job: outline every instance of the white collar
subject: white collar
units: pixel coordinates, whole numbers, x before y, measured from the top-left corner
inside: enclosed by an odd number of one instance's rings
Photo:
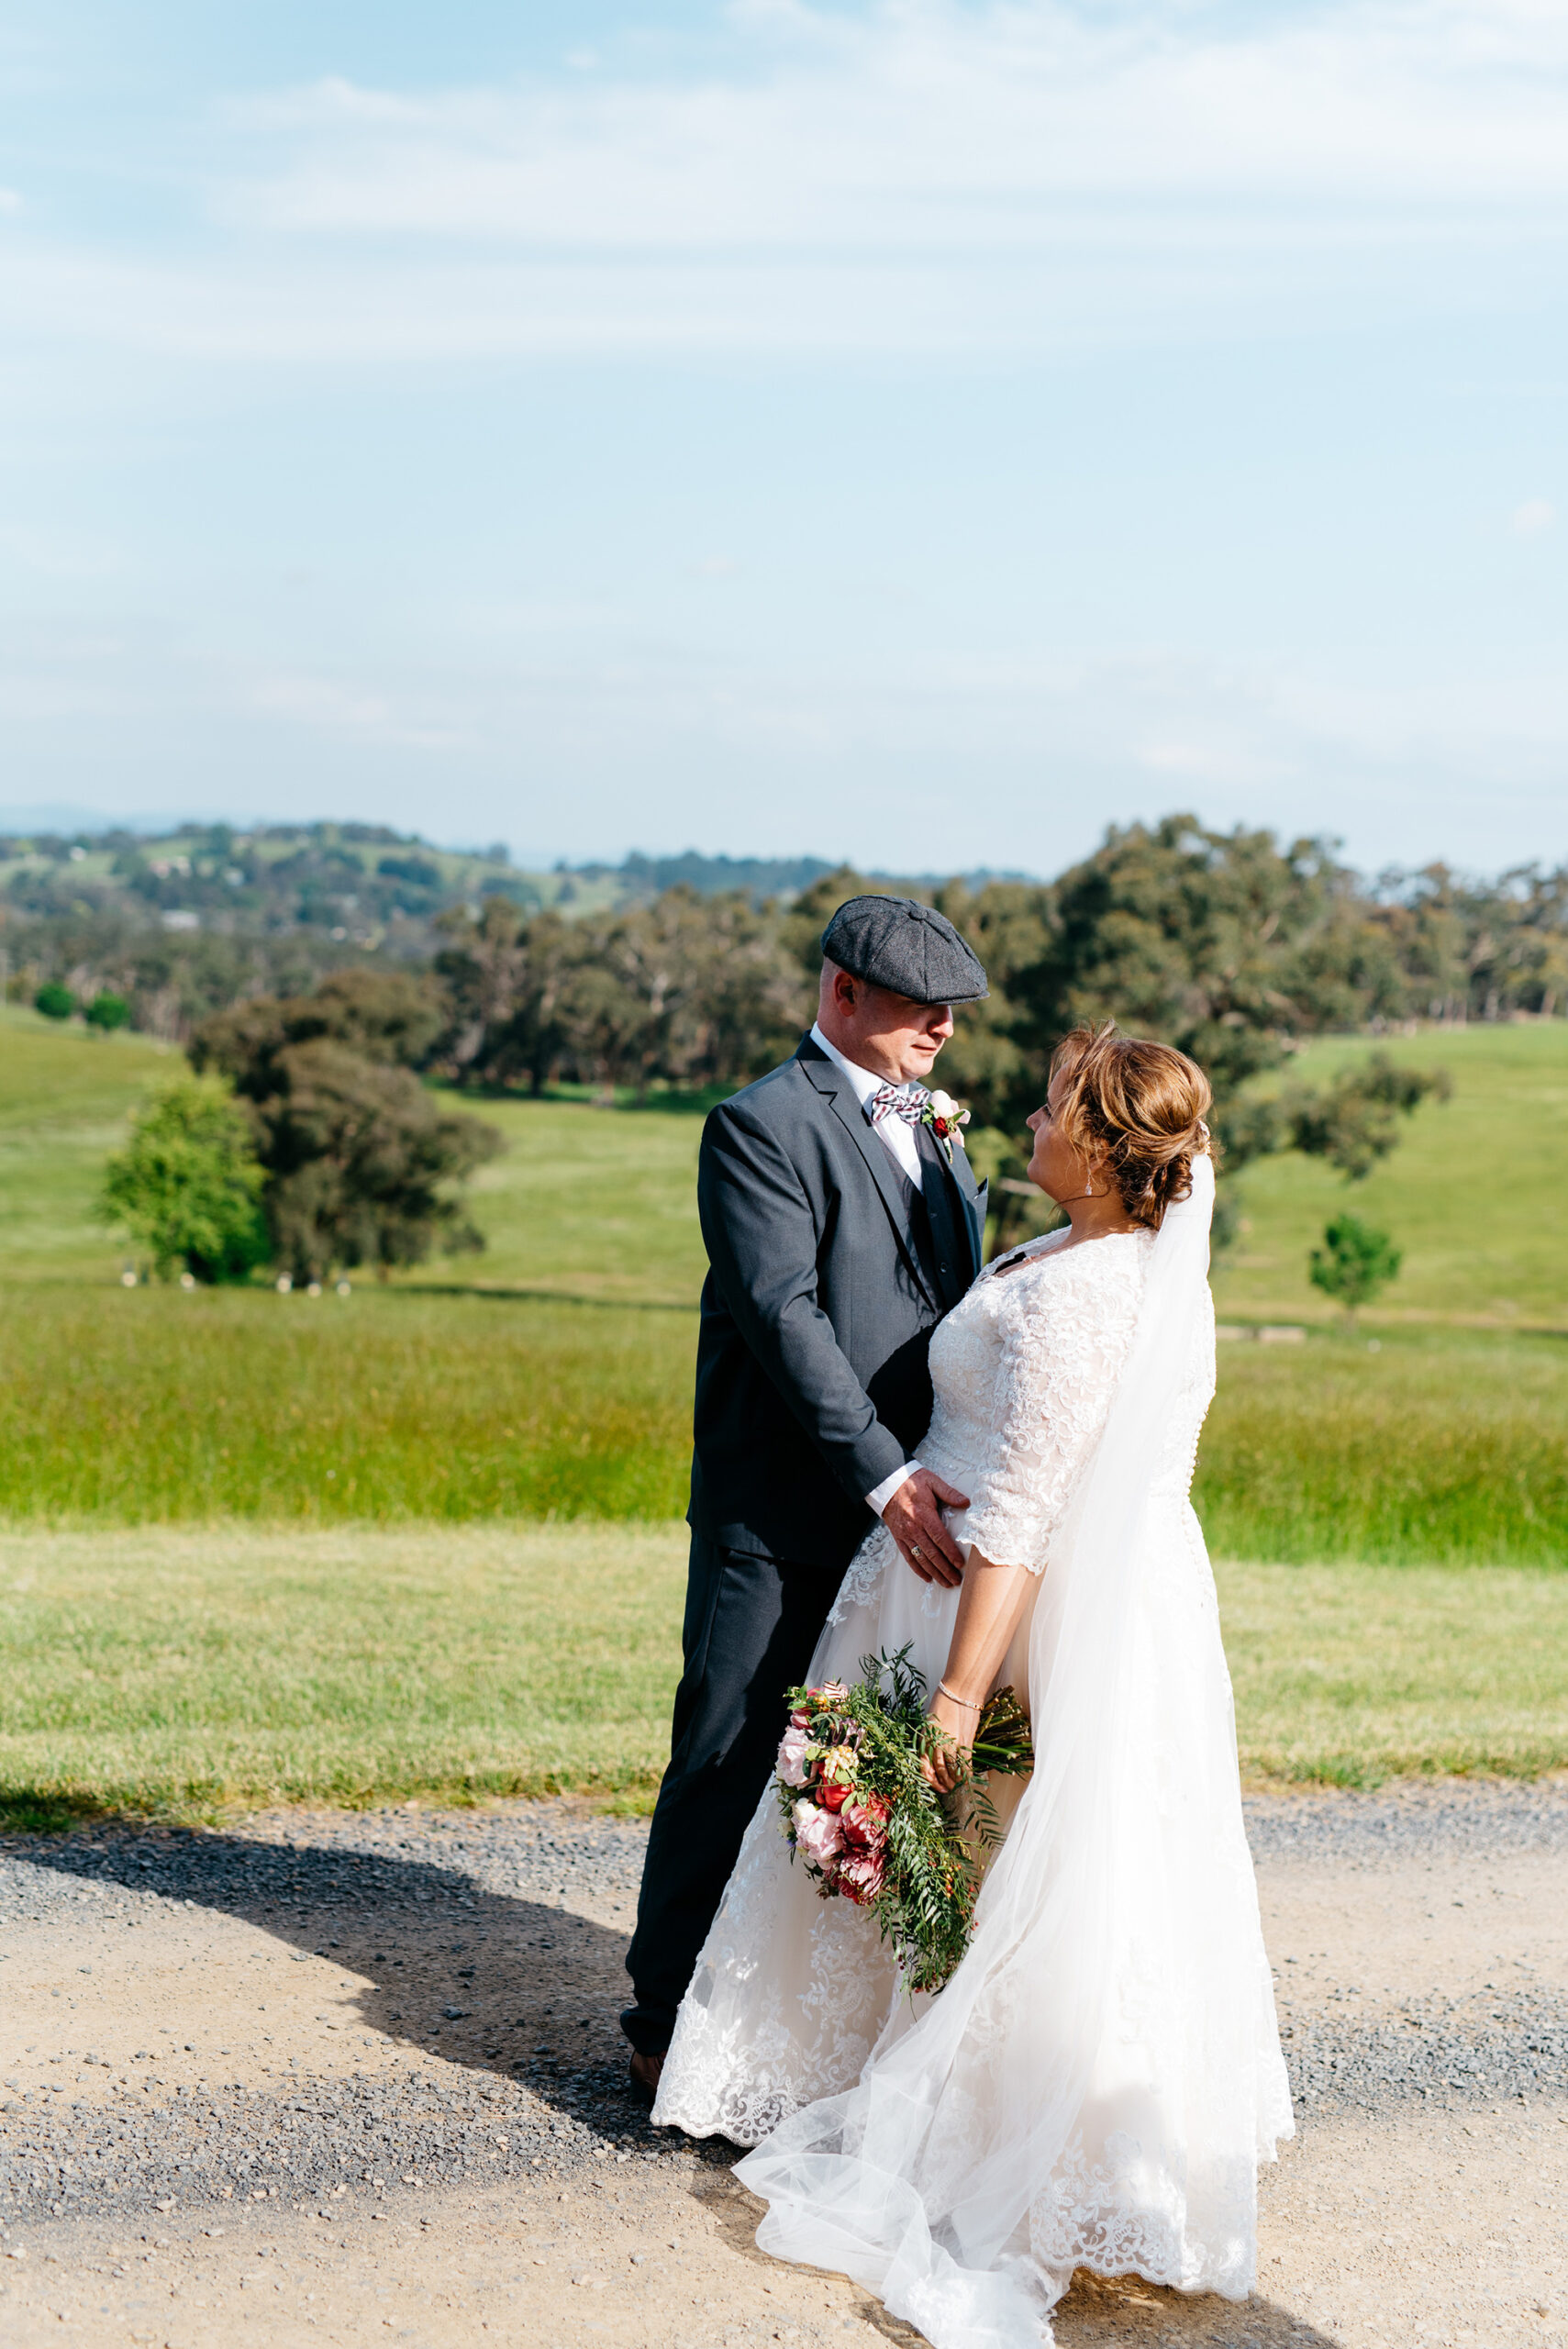
[[[810,1038],[847,1078],[852,1086],[862,1108],[888,1080],[852,1063],[826,1037],[817,1024],[814,1023],[810,1031]]]

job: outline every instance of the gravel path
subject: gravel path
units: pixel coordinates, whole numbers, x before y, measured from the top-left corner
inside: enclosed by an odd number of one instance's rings
[[[284,2033],[263,2029],[269,1999],[239,1994],[217,2044],[211,2028],[188,2043],[181,2028],[149,2022],[133,2034],[149,2043],[111,2054],[107,2028],[76,2030],[63,2053],[9,2061],[0,2107],[0,2209],[61,2210],[111,2187],[152,2208],[168,2198],[275,2187],[299,2199],[352,2184],[456,2179],[476,2167],[515,2176],[544,2163],[564,2175],[603,2159],[659,2158],[661,2143],[626,2087],[617,1975],[641,1864],[646,1824],[595,1818],[565,1805],[530,1805],[453,1819],[410,1811],[262,1819],[242,1832],[99,1833],[0,1842],[0,1942],[67,1944],[170,1927],[170,1911],[250,1921],[310,1966],[307,2006],[352,2004],[326,2023],[350,2065],[320,2079]],[[61,1996],[70,2015],[94,2012],[91,1962],[69,1969]],[[438,2059],[386,2064],[397,2044]]]
[[[398,2339],[473,2338],[501,2282],[489,2253],[523,2241],[500,2329],[510,2337],[702,2344],[750,2338],[910,2338],[851,2286],[765,2263],[749,2243],[756,2212],[728,2176],[728,2153],[657,2135],[628,2092],[616,2016],[646,1828],[564,1803],[505,1805],[470,1813],[272,1814],[224,1832],[96,1831],[0,1842],[0,2333],[21,2345],[66,2321],[91,2338],[122,2338],[141,2269],[162,2275],[142,2337],[193,2349],[243,2317],[256,2338],[386,2339],[375,2298],[430,2286],[422,2315]],[[1561,2268],[1568,2138],[1568,1786],[1260,1799],[1248,1806],[1302,2138],[1263,2188],[1264,2290],[1244,2310],[1084,2280],[1061,2313],[1062,2344],[1127,2340],[1274,2343],[1472,2342],[1566,2343]],[[491,2249],[445,2302],[431,2278],[453,2243]],[[1488,2228],[1509,2273],[1489,2283],[1464,2231]],[[1346,2257],[1365,2249],[1353,2293]]]

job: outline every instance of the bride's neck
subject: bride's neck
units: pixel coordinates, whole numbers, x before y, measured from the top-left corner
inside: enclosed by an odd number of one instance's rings
[[[1134,1232],[1139,1227],[1127,1211],[1118,1190],[1112,1185],[1089,1196],[1057,1202],[1070,1220],[1071,1237],[1064,1244],[1068,1246],[1111,1234]]]

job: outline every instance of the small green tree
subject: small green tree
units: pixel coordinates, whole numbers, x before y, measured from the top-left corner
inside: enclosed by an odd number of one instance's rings
[[[84,1017],[89,1026],[106,1033],[125,1027],[130,1017],[130,1005],[125,997],[112,991],[101,990],[86,1008]]]
[[[255,1155],[250,1120],[223,1085],[192,1077],[177,1083],[151,1102],[136,1119],[128,1147],[109,1159],[100,1205],[105,1219],[124,1228],[150,1251],[158,1275],[166,1279],[181,1267],[206,1284],[241,1279],[270,1252],[261,1202],[265,1175]]]
[[[1370,1227],[1348,1213],[1341,1213],[1325,1228],[1323,1248],[1312,1250],[1308,1273],[1312,1284],[1345,1307],[1346,1327],[1353,1329],[1357,1309],[1399,1273],[1403,1254],[1387,1235]]]
[[[34,997],[34,1008],[44,1017],[56,1020],[64,1020],[72,1017],[76,1008],[75,999],[70,990],[59,982],[49,982],[39,988]]]

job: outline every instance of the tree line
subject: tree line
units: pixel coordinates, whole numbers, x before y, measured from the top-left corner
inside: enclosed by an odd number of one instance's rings
[[[990,974],[990,998],[962,1009],[942,1063],[943,1085],[971,1106],[974,1160],[996,1184],[1002,1236],[1032,1210],[1018,1145],[1024,1118],[1042,1098],[1051,1052],[1067,1028],[1103,1018],[1179,1045],[1209,1072],[1228,1167],[1284,1146],[1324,1156],[1354,1181],[1396,1144],[1401,1119],[1445,1081],[1379,1053],[1320,1088],[1285,1083],[1267,1100],[1247,1092],[1248,1080],[1286,1063],[1298,1043],[1326,1031],[1396,1034],[1409,1023],[1560,1015],[1568,1008],[1568,874],[1528,869],[1486,885],[1461,883],[1442,868],[1366,885],[1317,841],[1281,844],[1267,831],[1215,832],[1183,816],[1109,831],[1097,851],[1051,883],[953,881],[923,891],[974,944]],[[649,901],[573,917],[497,897],[441,915],[438,952],[423,970],[345,970],[300,996],[257,996],[202,1021],[188,1045],[195,1070],[228,1083],[263,1178],[250,1214],[270,1258],[317,1278],[333,1264],[417,1263],[432,1247],[475,1243],[450,1187],[497,1143],[493,1128],[442,1107],[422,1076],[478,1095],[579,1085],[599,1092],[733,1088],[792,1051],[815,1006],[822,928],[838,903],[867,884],[840,867],[783,903],[672,886]]]
[[[1312,1035],[1568,1012],[1568,867],[1548,875],[1532,867],[1487,884],[1462,882],[1442,867],[1368,885],[1315,841],[1282,846],[1266,831],[1216,833],[1180,815],[1153,826],[1113,829],[1095,852],[1050,883],[954,881],[924,892],[976,946],[991,978],[990,1000],[963,1009],[943,1061],[945,1084],[973,1104],[977,1123],[1010,1127],[1038,1101],[1053,1042],[1080,1019],[1107,1018],[1176,1043],[1204,1064],[1223,1097]],[[561,1080],[606,1086],[734,1085],[773,1064],[812,1015],[823,923],[836,905],[866,883],[840,867],[786,904],[765,907],[672,888],[651,904],[570,920],[491,900],[477,915],[450,914],[432,973],[450,1014],[430,1062],[462,1085],[540,1090]]]

